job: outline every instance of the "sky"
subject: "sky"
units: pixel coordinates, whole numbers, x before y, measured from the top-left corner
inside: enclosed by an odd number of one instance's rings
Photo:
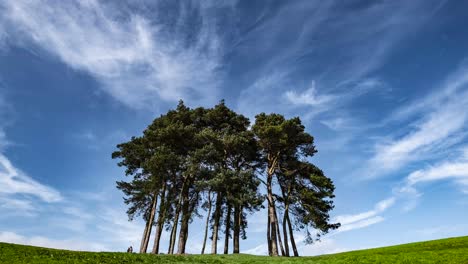
[[[192,107],[210,107],[224,98],[229,107],[253,120],[256,114],[275,112],[290,117],[299,116],[314,138],[318,153],[311,159],[336,185],[335,208],[330,217],[343,225],[323,238],[320,243],[305,245],[303,235],[296,233],[299,249],[303,255],[314,255],[455,236],[468,235],[468,66],[467,2],[426,0],[400,1],[163,1],[97,1],[2,0],[0,4],[0,241],[68,249],[98,251],[125,251],[130,244],[137,248],[145,226],[141,220],[128,221],[122,195],[115,187],[115,181],[126,179],[123,171],[110,156],[117,144],[139,135],[154,118],[175,106],[180,98]],[[241,242],[241,252],[266,255],[266,211],[261,211],[249,217],[248,239]],[[191,224],[187,252],[200,252],[202,237],[202,218]],[[169,237],[165,233],[162,238],[164,251]]]

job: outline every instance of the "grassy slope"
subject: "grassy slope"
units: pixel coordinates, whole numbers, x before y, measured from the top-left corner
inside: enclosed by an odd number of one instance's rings
[[[145,254],[109,253],[100,253],[80,252],[50,249],[35,247],[10,244],[0,243],[0,263],[99,263],[196,263],[314,263],[321,264],[356,263],[442,263],[446,264],[453,263],[461,264],[468,263],[468,237],[460,237],[440,240],[408,244],[389,247],[313,257],[289,258],[276,257],[278,258],[247,255],[203,255],[171,256],[163,255],[157,256]]]

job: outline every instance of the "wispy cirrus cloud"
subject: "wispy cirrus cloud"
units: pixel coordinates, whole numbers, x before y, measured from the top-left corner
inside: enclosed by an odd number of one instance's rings
[[[405,194],[411,198],[412,204],[417,204],[418,200],[423,194],[418,189],[418,185],[421,185],[425,183],[430,183],[442,181],[451,181],[464,193],[468,194],[468,147],[466,147],[460,151],[458,157],[439,162],[411,172],[405,179],[402,187],[396,188],[395,191],[401,194]]]
[[[286,91],[283,95],[287,101],[293,106],[300,107],[307,107],[308,111],[305,117],[307,119],[319,114],[330,110],[336,108],[340,100],[340,96],[333,94],[323,94],[319,92],[315,85],[315,82],[312,82],[311,87],[302,92],[298,92],[293,90]]]
[[[312,244],[305,244],[305,237],[300,234],[296,234],[296,243],[303,253],[305,255],[312,255],[329,254],[359,249],[361,248],[354,248],[342,247],[335,241],[333,237],[338,234],[354,230],[365,228],[385,221],[385,217],[383,215],[386,211],[394,206],[400,197],[393,196],[380,201],[375,204],[373,209],[360,213],[354,214],[340,215],[333,218],[332,222],[337,222],[341,223],[341,227],[322,238],[321,241],[318,241]],[[267,243],[264,243],[246,250],[244,253],[262,255],[267,255],[268,251]]]
[[[13,45],[20,45],[27,48],[44,50],[72,68],[87,73],[96,78],[104,91],[131,107],[138,108],[151,107],[160,100],[172,101],[182,99],[204,103],[217,97],[222,51],[222,42],[217,31],[215,18],[211,12],[218,5],[200,4],[185,2],[181,4],[171,17],[172,21],[167,23],[160,17],[168,17],[165,9],[150,15],[143,12],[131,11],[131,7],[119,8],[111,3],[94,0],[54,3],[46,0],[36,1],[8,0],[0,4],[2,23],[8,25],[8,44]],[[194,14],[199,19],[191,26],[194,30],[189,33],[186,29]]]
[[[426,113],[429,110],[434,110],[442,107],[452,101],[454,97],[460,94],[467,90],[468,76],[468,59],[465,58],[454,72],[449,75],[444,82],[431,93],[423,98],[419,99],[395,110],[384,123],[393,122],[399,122],[404,121],[412,117]]]
[[[334,218],[333,222],[338,222],[342,225],[338,230],[333,233],[334,234],[353,230],[362,228],[379,223],[386,219],[380,215],[382,213],[395,204],[396,198],[391,196],[390,198],[383,200],[379,202],[375,205],[374,209],[364,212],[358,214],[342,215],[338,216]]]
[[[13,195],[18,194],[34,196],[46,202],[57,202],[63,199],[58,191],[48,186],[42,184],[28,176],[22,172],[18,169],[14,167],[8,158],[2,154],[0,154],[0,184],[2,187],[0,190],[0,194],[7,195]]]
[[[381,141],[375,146],[374,155],[368,162],[366,166],[364,175],[368,178],[372,178],[386,175],[399,169],[412,162],[430,159],[434,159],[447,151],[453,146],[461,142],[467,135],[466,130],[468,118],[468,114],[465,110],[468,103],[468,71],[466,67],[460,68],[435,90],[437,91],[423,99],[411,103],[410,107],[405,107],[395,115],[402,119],[406,119],[408,116],[417,114],[417,117],[405,127],[407,130],[403,136],[396,137],[393,140]]]
[[[334,100],[338,97],[331,95],[319,95],[317,90],[315,86],[315,82],[313,82],[310,88],[301,93],[291,90],[286,92],[285,95],[286,99],[290,102],[295,105],[307,105],[315,107],[319,107],[330,102]]]
[[[350,13],[347,6],[338,1],[317,2],[307,1],[299,1],[292,4],[282,5],[278,10],[264,9],[262,14],[248,29],[245,34],[240,36],[240,46],[253,42],[260,43],[269,43],[251,55],[253,64],[250,85],[240,93],[238,107],[242,110],[252,108],[257,112],[276,110],[311,117],[334,110],[333,118],[340,117],[337,108],[342,108],[348,103],[373,89],[386,88],[382,81],[375,77],[375,71],[385,64],[388,56],[399,43],[426,22],[443,2],[434,0],[432,5],[424,1],[414,1],[405,4],[389,1],[368,4],[354,10]],[[261,101],[254,95],[262,95]],[[312,86],[303,84],[315,82]],[[283,17],[289,18],[286,24]],[[291,27],[299,30],[290,31]]]
[[[7,108],[6,100],[4,98],[3,94],[0,94],[0,187],[0,208],[7,209],[12,209],[14,208],[21,211],[29,212],[35,210],[32,202],[29,198],[33,197],[39,199],[44,202],[49,203],[57,202],[63,200],[63,198],[59,191],[54,188],[43,184],[35,180],[13,165],[9,158],[5,154],[6,148],[12,144],[7,138],[4,125],[9,123],[4,115]]]
[[[18,199],[10,197],[0,195],[0,208],[10,210],[18,210],[28,212],[34,211],[34,207],[31,201],[27,200]]]
[[[375,78],[370,78],[355,82],[350,82],[346,84],[348,91],[327,93],[319,91],[324,89],[318,89],[314,80],[309,88],[301,92],[294,90],[289,90],[284,93],[283,96],[290,104],[289,108],[300,107],[306,107],[307,110],[303,116],[304,119],[309,119],[314,117],[319,114],[323,113],[336,112],[345,107],[355,99],[370,92],[374,91],[385,86],[381,81]],[[330,128],[338,129],[339,124],[335,123],[334,126],[330,123],[336,120],[345,120],[339,116],[322,122],[326,124],[331,124]]]

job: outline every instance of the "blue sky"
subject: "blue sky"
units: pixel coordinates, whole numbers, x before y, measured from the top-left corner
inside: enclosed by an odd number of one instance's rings
[[[303,254],[312,255],[468,234],[468,70],[467,2],[461,1],[308,1],[150,1],[138,0],[126,2],[87,0],[78,1],[6,0],[0,3],[0,241],[83,250],[125,250],[130,244],[137,246],[143,230],[142,221],[127,222],[121,194],[115,189],[115,181],[124,179],[123,172],[110,157],[116,145],[139,133],[158,115],[174,107],[180,98],[190,106],[211,106],[224,98],[229,106],[250,118],[261,112],[278,112],[290,117],[299,115],[314,138],[319,151],[312,161],[334,180],[337,188],[333,219],[342,222],[342,227],[314,245],[299,244]],[[247,240],[241,243],[241,251],[265,255],[265,212],[261,211],[250,218]],[[191,227],[188,252],[199,252],[202,231],[196,221]]]

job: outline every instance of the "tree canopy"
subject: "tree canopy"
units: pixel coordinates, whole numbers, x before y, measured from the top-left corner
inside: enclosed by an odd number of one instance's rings
[[[211,253],[217,254],[217,242],[224,232],[224,254],[228,253],[231,240],[233,245],[232,253],[240,253],[240,240],[247,238],[248,215],[267,207],[267,241],[270,255],[290,256],[289,244],[295,256],[299,256],[293,232],[305,232],[307,239],[303,242],[310,243],[329,231],[339,227],[339,223],[331,223],[329,213],[333,209],[334,187],[332,180],[326,177],[322,171],[308,160],[316,153],[313,137],[307,132],[298,117],[287,119],[279,114],[258,114],[252,127],[249,119],[227,107],[223,101],[211,108],[189,108],[181,100],[177,107],[158,117],[147,127],[139,137],[132,137],[130,141],[117,145],[117,150],[112,154],[112,158],[119,159],[118,166],[125,167],[125,174],[132,180],[117,182],[117,188],[123,192],[129,220],[141,216],[146,223],[140,247],[140,253],[147,252],[153,226],[155,230],[152,253],[160,254],[160,241],[162,232],[169,232],[168,254],[184,254],[190,225],[195,217],[203,217],[202,211],[206,211],[203,245],[201,253],[204,254],[209,232],[211,241]]]

